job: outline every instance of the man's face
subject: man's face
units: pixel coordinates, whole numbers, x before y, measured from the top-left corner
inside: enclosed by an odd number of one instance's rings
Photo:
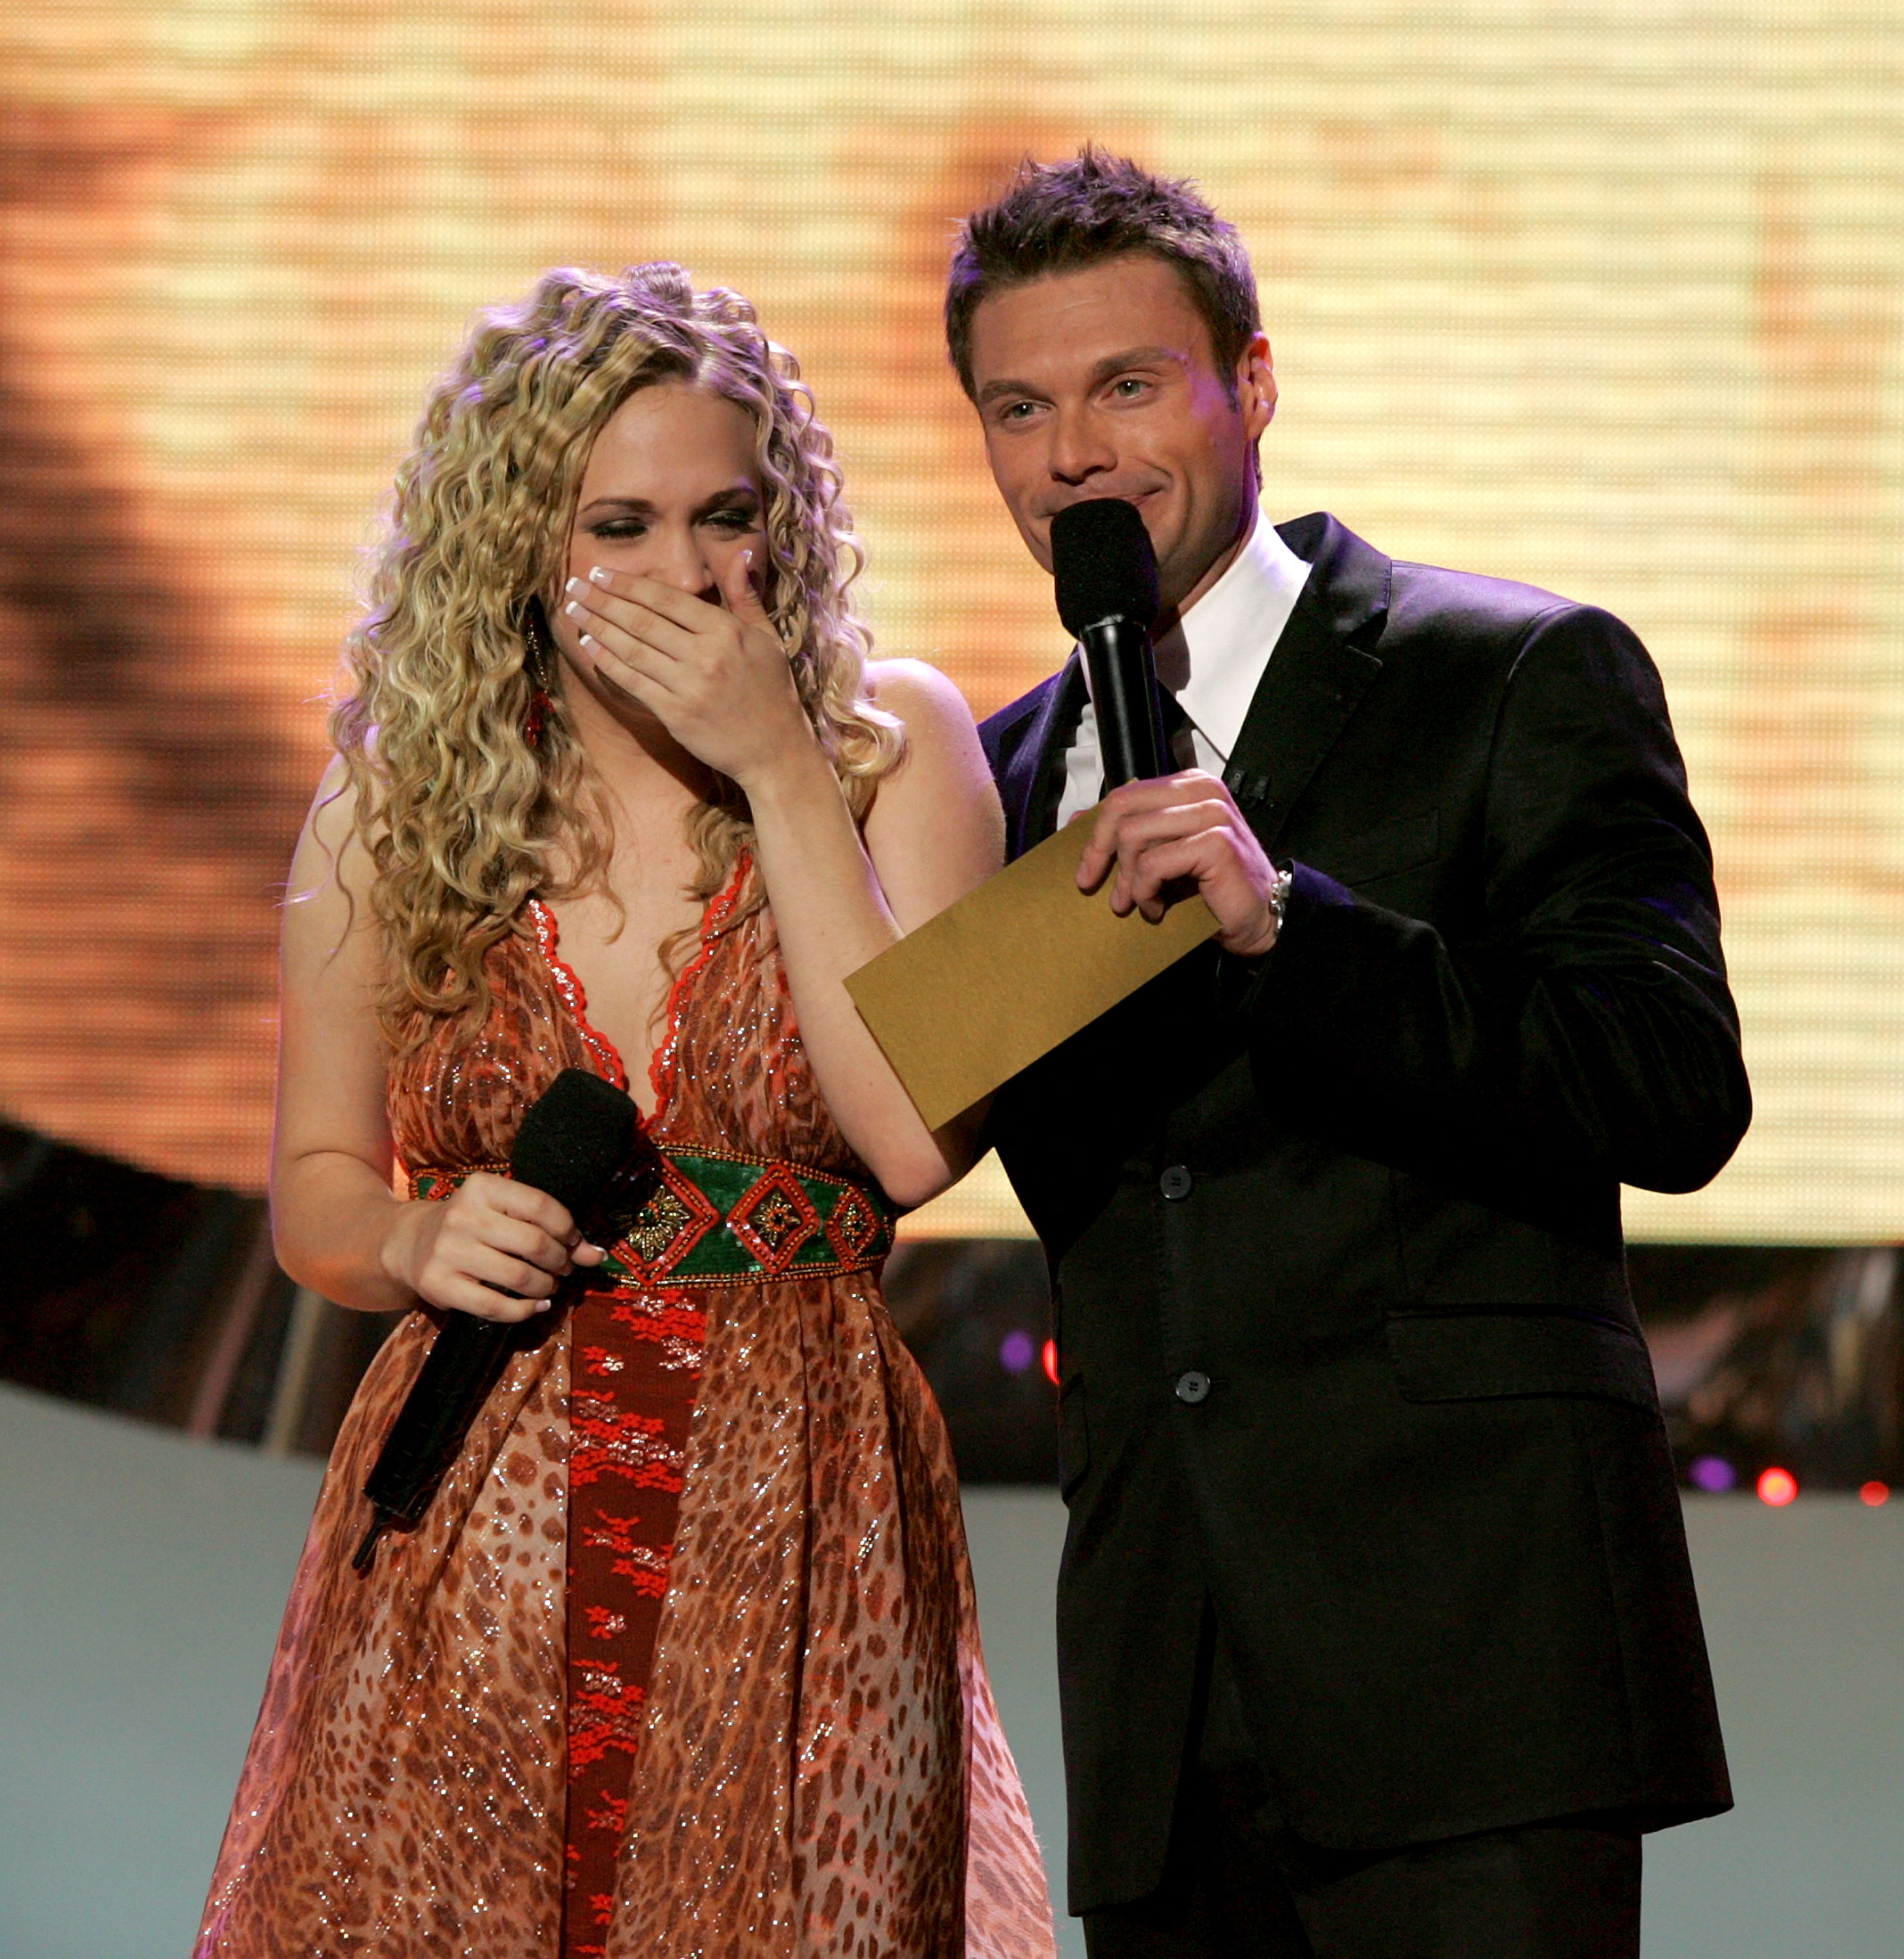
[[[1163,608],[1182,611],[1219,577],[1250,530],[1256,505],[1255,444],[1273,415],[1276,393],[1268,341],[1257,335],[1229,376],[1217,367],[1207,329],[1176,269],[1150,255],[1132,254],[1081,271],[1056,273],[995,294],[980,303],[972,321],[972,378],[994,478],[1033,557],[1050,570],[1050,519],[1075,502],[1115,496],[1134,503],[1157,551]]]

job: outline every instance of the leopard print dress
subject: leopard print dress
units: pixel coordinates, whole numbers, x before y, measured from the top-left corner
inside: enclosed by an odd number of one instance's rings
[[[383,1538],[367,1576],[349,1561],[369,1516],[361,1486],[436,1331],[423,1310],[405,1320],[368,1372],[338,1437],[294,1589],[208,1899],[195,1959],[356,1954],[418,1959],[1050,1959],[1055,1945],[1044,1872],[982,1660],[955,1474],[941,1419],[866,1269],[687,1291],[655,1287],[571,1294],[537,1341],[516,1354],[418,1528]],[[649,1133],[665,1148],[716,1148],[864,1183],[868,1178],[827,1114],[804,1055],[767,911],[731,922],[747,867],[715,901],[670,1002]],[[622,1078],[559,953],[552,915],[532,901],[524,929],[490,954],[494,1009],[480,1040],[459,1049],[443,1030],[392,1069],[389,1105],[401,1160],[443,1176],[505,1162],[522,1114],[564,1067]]]

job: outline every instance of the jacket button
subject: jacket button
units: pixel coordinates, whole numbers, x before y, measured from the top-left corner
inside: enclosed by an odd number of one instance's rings
[[[1160,1177],[1159,1186],[1163,1195],[1168,1200],[1179,1201],[1187,1197],[1193,1188],[1194,1179],[1189,1170],[1183,1165],[1176,1164],[1165,1169]]]
[[[1201,1371],[1192,1370],[1180,1374],[1175,1384],[1175,1395],[1180,1402],[1192,1405],[1203,1402],[1210,1394],[1212,1385],[1210,1377]]]

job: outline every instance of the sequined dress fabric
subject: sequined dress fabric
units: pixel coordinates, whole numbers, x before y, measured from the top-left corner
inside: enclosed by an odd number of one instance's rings
[[[367,1518],[360,1486],[435,1332],[428,1314],[413,1313],[379,1353],[343,1424],[319,1500],[210,1892],[196,1959],[373,1954],[382,1959],[556,1959],[592,1949],[624,1959],[1050,1959],[1055,1948],[1042,1862],[984,1672],[954,1467],[941,1417],[868,1272],[572,1300],[512,1362],[420,1525],[384,1539],[367,1576],[348,1561]],[[746,866],[710,908],[653,1063],[657,1143],[738,1151],[864,1180],[812,1081],[766,910],[731,924]],[[522,1114],[565,1066],[619,1075],[555,946],[553,919],[537,906],[488,959],[494,1009],[479,1041],[460,1049],[442,1032],[392,1070],[389,1113],[405,1164],[453,1173],[506,1161]]]

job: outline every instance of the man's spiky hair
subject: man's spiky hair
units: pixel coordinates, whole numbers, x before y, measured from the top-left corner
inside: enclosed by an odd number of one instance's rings
[[[1053,274],[1084,270],[1122,256],[1144,254],[1175,267],[1207,329],[1217,368],[1229,377],[1261,323],[1254,275],[1241,238],[1188,181],[1160,178],[1132,160],[1087,143],[1076,157],[1046,164],[1027,158],[1002,197],[969,217],[961,227],[950,268],[944,308],[948,353],[967,395],[973,396],[971,333],[973,314],[987,297]]]

